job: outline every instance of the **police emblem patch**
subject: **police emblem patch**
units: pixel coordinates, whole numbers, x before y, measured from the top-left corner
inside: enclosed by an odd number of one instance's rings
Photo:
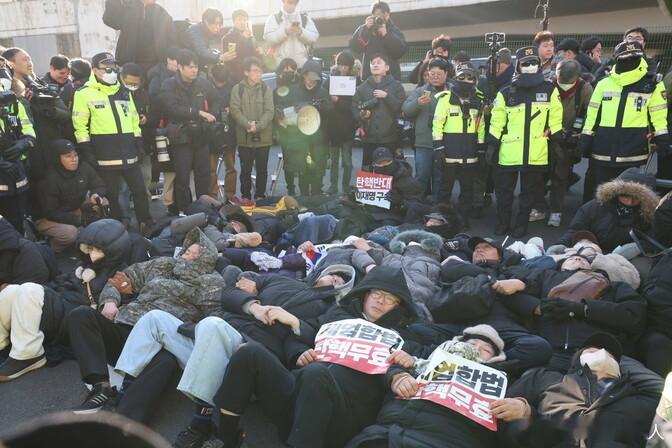
[[[548,97],[547,93],[537,93],[536,96],[536,101],[543,102],[544,102],[548,101]]]

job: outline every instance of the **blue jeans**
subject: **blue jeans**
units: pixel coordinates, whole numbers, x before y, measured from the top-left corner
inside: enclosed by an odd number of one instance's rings
[[[423,196],[428,194],[431,185],[430,182],[432,175],[434,160],[434,152],[432,148],[423,148],[417,147],[415,150],[415,178],[420,184]]]
[[[142,317],[133,328],[115,367],[118,372],[136,377],[140,374],[162,348],[174,355],[179,365],[184,371],[177,388],[192,399],[198,399],[212,404],[214,396],[221,384],[222,377],[231,357],[242,342],[242,336],[224,320],[216,317],[208,317],[200,321],[195,328],[195,340],[182,335],[176,331],[183,322],[170,314],[159,310],[153,310]]]

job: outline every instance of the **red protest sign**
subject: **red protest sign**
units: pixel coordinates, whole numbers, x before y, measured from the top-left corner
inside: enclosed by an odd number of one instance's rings
[[[497,423],[490,410],[491,403],[505,396],[507,384],[507,377],[503,372],[446,352],[438,348],[431,355],[429,361],[418,378],[419,388],[416,396],[410,399],[422,399],[431,401],[459,413],[493,431],[497,431]]]
[[[318,361],[336,363],[367,374],[385,374],[390,365],[386,360],[392,351],[401,347],[403,340],[397,332],[378,326],[363,319],[348,319],[326,324],[321,327],[316,337],[314,350]]]

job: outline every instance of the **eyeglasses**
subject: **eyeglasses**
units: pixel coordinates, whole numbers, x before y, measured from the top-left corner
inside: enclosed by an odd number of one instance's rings
[[[430,71],[426,73],[428,76],[437,78],[442,76],[446,74],[445,73],[444,71]]]
[[[372,290],[368,293],[368,297],[382,301],[386,305],[396,305],[400,303],[400,299],[393,295],[380,290]]]

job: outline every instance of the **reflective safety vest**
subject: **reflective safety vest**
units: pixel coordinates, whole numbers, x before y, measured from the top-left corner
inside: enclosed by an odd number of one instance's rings
[[[21,159],[14,162],[19,173],[18,178],[8,176],[4,173],[0,172],[0,196],[11,196],[28,190],[29,186],[27,174],[28,155],[24,154]],[[11,128],[10,132],[13,134],[14,138],[27,138],[36,139],[34,127],[22,102],[18,100],[16,114],[10,115],[8,119]],[[4,120],[0,120],[0,129],[3,133],[6,132]]]
[[[482,102],[475,93],[463,104],[458,96],[450,91],[442,91],[435,95],[437,101],[432,124],[432,140],[443,142],[445,156],[443,161],[447,164],[462,164],[469,165],[478,163],[477,144],[485,142],[485,123],[480,113]]]
[[[96,159],[98,168],[103,169],[123,169],[138,162],[138,148],[141,143],[141,132],[139,124],[139,115],[136,109],[131,93],[118,83],[112,86],[105,85],[99,82],[92,73],[90,80],[76,92],[74,96],[72,120],[78,145],[91,143],[91,148]]]
[[[597,84],[590,101],[582,134],[592,139],[590,156],[596,163],[611,166],[637,166],[646,162],[649,154],[647,134],[652,133],[656,136],[667,135],[667,100],[663,82],[656,82],[655,73],[648,73],[648,63],[643,57],[638,67],[634,70],[618,74],[613,72]]]
[[[548,153],[548,137],[562,130],[563,109],[559,94],[553,83],[546,81],[534,86],[527,87],[517,86],[515,80],[512,84],[501,90],[496,97],[492,111],[489,131],[491,136],[500,141],[499,158],[498,164],[502,167],[515,168],[538,168],[547,166],[549,162]]]

